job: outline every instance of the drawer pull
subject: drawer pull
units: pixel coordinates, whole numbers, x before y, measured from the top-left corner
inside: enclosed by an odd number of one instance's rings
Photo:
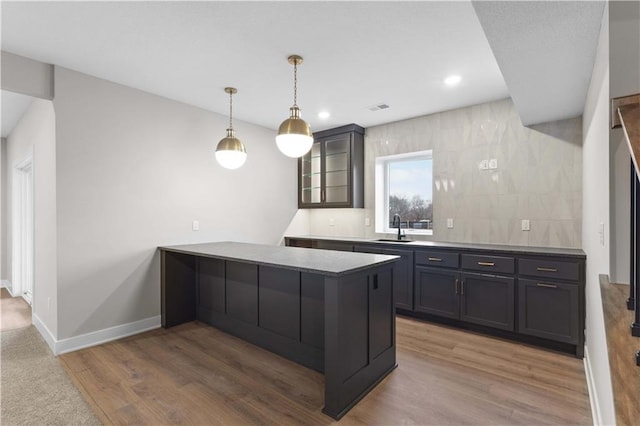
[[[481,261],[477,262],[479,264],[477,265],[484,266],[495,266],[495,263],[493,262],[479,262]]]
[[[555,268],[549,268],[541,267],[537,267],[537,271],[546,272],[557,272],[557,269]]]
[[[433,257],[429,257],[428,260],[430,261],[441,262],[442,260],[441,258]]]
[[[552,284],[537,283],[536,285],[539,287],[552,288],[557,288],[557,286]]]

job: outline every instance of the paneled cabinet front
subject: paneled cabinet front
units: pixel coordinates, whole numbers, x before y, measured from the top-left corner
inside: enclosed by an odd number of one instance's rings
[[[410,250],[406,250],[389,248],[385,248],[378,245],[356,245],[353,251],[365,253],[382,254],[400,256],[400,260],[394,264],[393,279],[393,291],[395,302],[395,307],[406,310],[413,311],[414,307],[414,287],[413,283],[414,261],[414,252]]]

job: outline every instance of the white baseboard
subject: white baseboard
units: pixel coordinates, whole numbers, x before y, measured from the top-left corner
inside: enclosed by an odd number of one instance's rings
[[[32,322],[50,348],[54,355],[56,354],[56,340],[54,336],[51,332],[38,316],[34,313],[32,313]]]
[[[12,290],[12,285],[10,281],[8,280],[1,280],[0,283],[0,288],[4,287],[5,288],[6,288],[12,297],[15,297]]]
[[[161,326],[161,316],[157,316],[148,318],[130,323],[124,324],[73,337],[60,340],[55,343],[54,355],[58,355],[97,345],[129,336],[158,328]]]
[[[601,412],[599,405],[597,393],[589,356],[588,348],[585,344],[584,351],[584,365],[589,397],[592,415],[593,423],[596,426],[603,425],[602,417]]]

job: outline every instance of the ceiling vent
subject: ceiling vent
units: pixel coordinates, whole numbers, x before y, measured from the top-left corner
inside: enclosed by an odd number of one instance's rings
[[[367,107],[370,111],[376,111],[389,108],[389,105],[383,103],[379,103],[381,104],[378,104]]]

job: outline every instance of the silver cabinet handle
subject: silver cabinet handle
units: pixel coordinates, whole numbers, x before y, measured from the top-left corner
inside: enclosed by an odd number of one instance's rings
[[[495,263],[493,262],[479,262],[481,261],[477,262],[479,264],[477,265],[484,266],[495,266]]]
[[[546,272],[557,272],[557,269],[555,268],[549,268],[541,267],[537,267],[537,271]]]
[[[557,288],[557,286],[552,284],[538,283],[535,285],[538,287],[553,288]]]
[[[430,261],[441,262],[442,260],[441,258],[431,257],[429,257],[428,260]]]

